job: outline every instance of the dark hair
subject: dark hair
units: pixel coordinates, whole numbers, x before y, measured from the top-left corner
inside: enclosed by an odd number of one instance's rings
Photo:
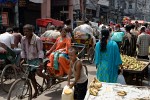
[[[70,25],[71,23],[71,19],[66,19],[65,23],[67,24],[65,25]]]
[[[144,23],[144,25],[147,29],[148,26],[148,23]]]
[[[134,29],[135,27],[135,25],[133,23],[131,26],[131,29]]]
[[[34,30],[33,25],[27,24],[23,26],[23,29],[28,29],[28,30],[33,32]]]
[[[75,46],[71,46],[69,49],[69,51],[74,51],[77,56],[78,52],[78,51],[76,47]]]
[[[112,28],[110,26],[109,28],[109,32],[112,32]]]
[[[56,26],[56,30],[57,30],[61,31],[63,27],[62,26],[58,26],[57,28]]]
[[[138,23],[138,21],[135,21],[135,23]]]
[[[9,27],[9,28],[6,29],[6,32],[13,32],[13,29]]]
[[[85,20],[84,22],[85,24],[89,24],[89,20]]]
[[[144,26],[142,26],[140,30],[140,31],[145,32],[146,27]]]
[[[100,43],[101,48],[100,51],[105,52],[106,51],[107,41],[109,37],[109,30],[105,29],[103,30],[101,30],[101,45]]]
[[[130,32],[131,28],[130,24],[129,26],[128,24],[125,28],[126,31]]]
[[[19,32],[19,27],[15,26],[13,26],[13,31],[15,32]]]

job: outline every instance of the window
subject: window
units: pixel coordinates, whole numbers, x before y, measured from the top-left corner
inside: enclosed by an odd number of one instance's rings
[[[129,9],[132,9],[132,4],[129,4]]]

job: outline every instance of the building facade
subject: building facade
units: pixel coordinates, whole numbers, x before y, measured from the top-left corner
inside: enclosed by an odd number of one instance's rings
[[[124,5],[123,10],[123,15],[126,16],[130,17],[131,19],[140,20],[150,21],[150,0],[125,0],[125,2],[120,2],[119,6],[120,5]]]

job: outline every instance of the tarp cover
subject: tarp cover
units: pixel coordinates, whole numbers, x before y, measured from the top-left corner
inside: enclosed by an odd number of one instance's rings
[[[57,19],[48,18],[44,18],[42,19],[37,19],[36,22],[38,26],[43,27],[48,27],[46,26],[50,23],[55,26],[63,26],[64,25],[63,21],[55,20]]]
[[[0,0],[0,3],[5,3],[9,2],[16,3],[18,1],[16,0]]]

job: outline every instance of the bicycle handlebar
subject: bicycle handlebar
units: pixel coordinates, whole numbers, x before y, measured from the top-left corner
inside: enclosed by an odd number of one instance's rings
[[[38,66],[28,64],[23,64],[23,66],[30,67],[40,67]]]

